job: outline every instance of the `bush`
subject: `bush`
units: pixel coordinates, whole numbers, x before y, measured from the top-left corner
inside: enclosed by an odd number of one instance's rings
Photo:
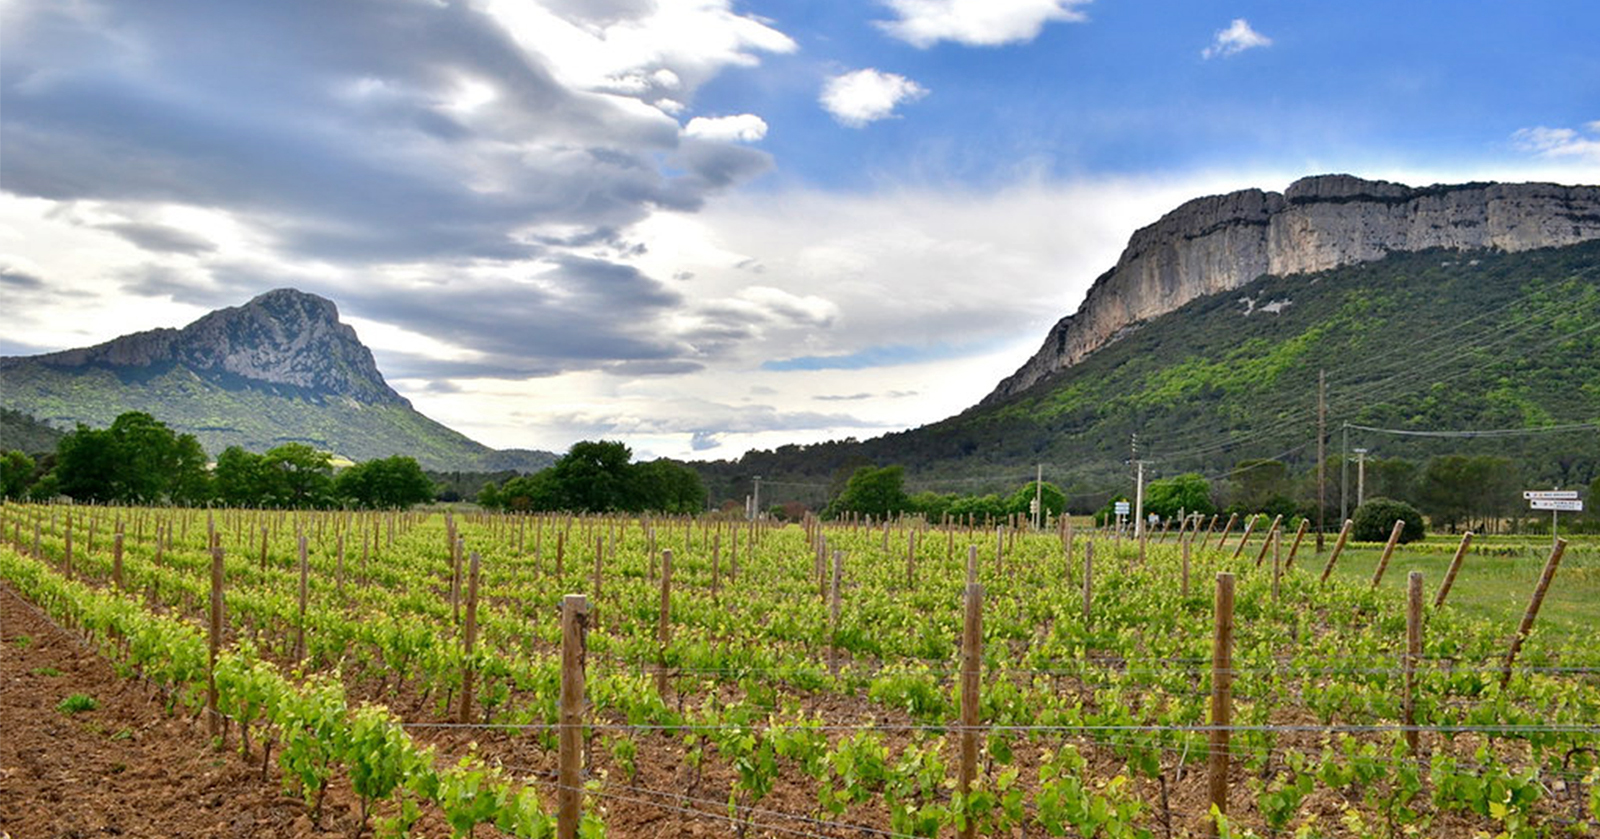
[[[1422,539],[1426,535],[1422,515],[1414,506],[1402,501],[1381,497],[1367,500],[1354,512],[1352,538],[1358,541],[1387,541],[1396,520],[1404,520],[1405,524],[1399,539],[1400,544]]]

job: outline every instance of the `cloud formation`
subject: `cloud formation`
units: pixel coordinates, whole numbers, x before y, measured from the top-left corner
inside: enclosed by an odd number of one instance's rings
[[[860,128],[871,122],[891,117],[900,104],[922,98],[929,92],[917,83],[898,74],[884,72],[870,67],[834,76],[828,79],[824,86],[819,100],[825,110],[840,123],[849,127]]]
[[[1202,57],[1208,59],[1216,57],[1228,57],[1249,49],[1270,46],[1273,40],[1252,29],[1246,19],[1240,18],[1233,20],[1228,28],[1217,31],[1211,45],[1202,51]]]
[[[1541,126],[1520,129],[1513,133],[1512,139],[1517,148],[1543,157],[1585,160],[1600,163],[1600,120],[1587,122],[1581,131],[1568,128],[1552,128]]]
[[[723,117],[697,117],[690,120],[684,128],[685,135],[701,139],[717,141],[758,142],[766,136],[768,129],[767,123],[761,118],[753,114],[740,114]]]
[[[886,4],[897,15],[895,20],[877,22],[878,27],[891,36],[920,48],[928,48],[943,40],[971,46],[996,46],[1033,40],[1047,23],[1059,21],[1080,22],[1088,18],[1077,8],[1087,4],[1089,0],[887,0]]]

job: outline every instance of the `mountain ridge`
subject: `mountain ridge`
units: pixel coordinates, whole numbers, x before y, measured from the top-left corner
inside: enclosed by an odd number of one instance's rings
[[[96,345],[33,356],[0,357],[0,396],[6,407],[25,411],[52,424],[106,426],[121,412],[146,411],[181,433],[193,433],[213,457],[231,444],[259,452],[286,442],[302,442],[358,461],[397,454],[413,455],[427,468],[456,471],[541,468],[554,460],[554,454],[528,450],[493,450],[421,414],[385,381],[372,355],[351,326],[341,321],[334,301],[289,287],[262,293],[242,305],[213,310],[181,328],[162,328],[125,335]]]
[[[1263,275],[1300,275],[1378,259],[1390,253],[1431,249],[1520,251],[1573,244],[1600,237],[1600,187],[1534,183],[1464,183],[1417,187],[1338,174],[1301,177],[1279,194],[1254,188],[1189,200],[1133,234],[1115,266],[1097,278],[1077,311],[1054,324],[1038,351],[978,404],[991,405],[1028,390],[1043,380],[1079,362],[1137,324],[1170,312],[1197,298],[1237,288]]]

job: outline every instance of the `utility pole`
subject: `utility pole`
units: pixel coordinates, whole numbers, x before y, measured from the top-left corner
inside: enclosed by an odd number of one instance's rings
[[[1319,368],[1318,387],[1318,428],[1317,447],[1318,469],[1318,507],[1317,511],[1318,527],[1316,549],[1320,555],[1324,547],[1325,513],[1325,452],[1326,428],[1325,371]]]
[[[1135,460],[1137,472],[1136,485],[1135,520],[1134,539],[1138,539],[1143,535],[1144,529],[1143,496],[1143,476],[1145,461],[1141,460]]]
[[[1353,450],[1357,457],[1358,470],[1357,501],[1357,509],[1364,503],[1364,485],[1365,463],[1365,456],[1369,450],[1363,448],[1358,448]]]
[[[1342,424],[1341,482],[1340,491],[1341,509],[1340,522],[1349,518],[1348,497],[1348,465],[1350,453],[1348,435],[1349,424],[1346,422]]]

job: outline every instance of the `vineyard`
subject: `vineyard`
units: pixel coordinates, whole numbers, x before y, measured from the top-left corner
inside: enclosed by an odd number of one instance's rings
[[[1504,593],[1522,603],[1508,618],[1457,607],[1443,573],[1410,572],[1420,549],[1335,542],[1319,554],[1305,532],[1194,522],[1139,542],[1059,521],[1039,530],[863,522],[778,525],[710,519],[159,509],[6,504],[0,511],[0,613],[33,608],[84,640],[174,715],[210,732],[217,749],[282,781],[311,817],[354,835],[422,835],[430,824],[463,835],[914,837],[919,836],[1579,836],[1600,833],[1600,622],[1534,617],[1548,587],[1600,589],[1600,544],[1564,543],[1520,560],[1538,581]],[[1429,543],[1427,569],[1450,567],[1458,590],[1506,547]],[[323,806],[335,796],[358,803],[350,816]],[[1359,577],[1336,566],[1365,561]]]

